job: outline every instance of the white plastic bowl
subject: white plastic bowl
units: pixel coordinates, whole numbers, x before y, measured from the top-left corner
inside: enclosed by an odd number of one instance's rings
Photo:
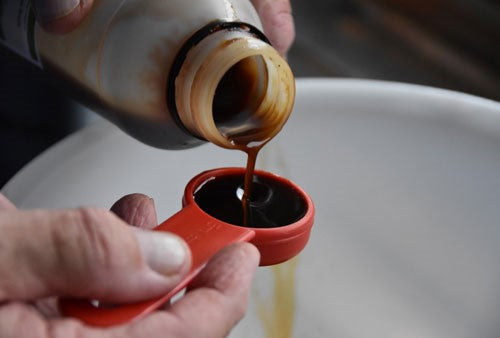
[[[258,168],[278,173],[291,179],[303,187],[315,200],[317,215],[310,242],[297,261],[275,268],[259,268],[247,316],[232,333],[232,337],[264,337],[274,326],[278,329],[288,317],[282,307],[279,315],[274,310],[275,278],[280,273],[285,281],[280,284],[287,298],[295,301],[293,337],[434,337],[445,338],[500,337],[500,130],[500,104],[468,95],[432,88],[389,82],[353,80],[302,79],[298,83],[296,106],[292,117],[282,132],[263,152],[259,159]],[[105,121],[101,121],[61,141],[25,167],[2,190],[18,207],[69,207],[81,205],[109,206],[123,194],[142,191],[155,199],[160,219],[164,219],[179,209],[184,185],[196,174],[207,169],[225,166],[244,166],[244,153],[225,150],[209,145],[186,151],[161,151],[138,143]]]

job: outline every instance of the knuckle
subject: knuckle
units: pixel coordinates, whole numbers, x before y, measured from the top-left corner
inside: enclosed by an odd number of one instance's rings
[[[112,264],[113,248],[112,234],[110,226],[113,222],[111,213],[105,209],[93,208],[79,208],[77,211],[77,224],[78,226],[76,238],[77,247],[80,254],[83,254],[85,264],[100,265],[104,268],[110,268]]]
[[[62,269],[67,272],[68,278],[77,281],[83,278],[86,279],[99,277],[98,273],[103,271],[97,267],[106,269],[112,265],[112,246],[111,237],[106,225],[107,221],[111,220],[111,214],[105,210],[93,208],[80,208],[68,211],[63,211],[60,221],[51,225],[51,238],[53,245],[55,264]]]
[[[276,28],[275,29],[284,31],[288,34],[286,35],[294,34],[294,21],[292,13],[290,11],[282,10],[277,12],[276,13],[276,14],[270,17],[270,25],[271,25]]]
[[[81,225],[86,226],[94,226],[97,224],[102,223],[103,220],[108,220],[112,216],[109,211],[101,208],[89,207],[83,207],[75,209],[77,218],[80,222]]]
[[[279,0],[276,5],[280,12],[291,14],[292,13],[292,9],[291,2],[288,0]]]

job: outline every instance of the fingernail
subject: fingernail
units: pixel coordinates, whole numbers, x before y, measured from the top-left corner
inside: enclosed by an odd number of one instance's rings
[[[140,249],[143,256],[150,268],[161,274],[169,276],[178,273],[186,263],[188,252],[187,253],[188,248],[179,237],[168,233],[151,231],[135,228],[134,231],[139,243]]]
[[[47,23],[49,22],[65,16],[72,12],[80,3],[80,0],[53,0],[49,1],[45,0],[35,0],[34,2],[35,12],[39,20],[43,23]]]

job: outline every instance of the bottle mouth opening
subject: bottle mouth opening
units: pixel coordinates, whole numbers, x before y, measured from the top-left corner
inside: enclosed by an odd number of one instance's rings
[[[256,118],[255,113],[265,98],[268,87],[268,73],[264,58],[258,55],[244,58],[229,68],[218,83],[214,94],[212,106],[212,115],[214,123],[218,131],[224,136],[229,139],[237,139],[239,135],[251,134],[260,128],[261,121]]]
[[[278,133],[288,118],[292,109],[295,96],[295,85],[293,75],[287,63],[273,47],[243,31],[219,31],[204,39],[189,52],[177,78],[175,95],[178,115],[182,123],[192,134],[225,148],[245,150],[263,145]]]

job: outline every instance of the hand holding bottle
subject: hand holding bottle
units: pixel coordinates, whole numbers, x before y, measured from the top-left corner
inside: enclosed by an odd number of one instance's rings
[[[32,0],[36,10],[39,22],[50,32],[57,34],[64,34],[76,28],[80,22],[84,19],[87,13],[92,8],[93,0]],[[277,50],[283,55],[287,53],[294,39],[294,26],[290,2],[289,0],[250,0],[253,4],[260,16],[264,27],[265,33]]]

